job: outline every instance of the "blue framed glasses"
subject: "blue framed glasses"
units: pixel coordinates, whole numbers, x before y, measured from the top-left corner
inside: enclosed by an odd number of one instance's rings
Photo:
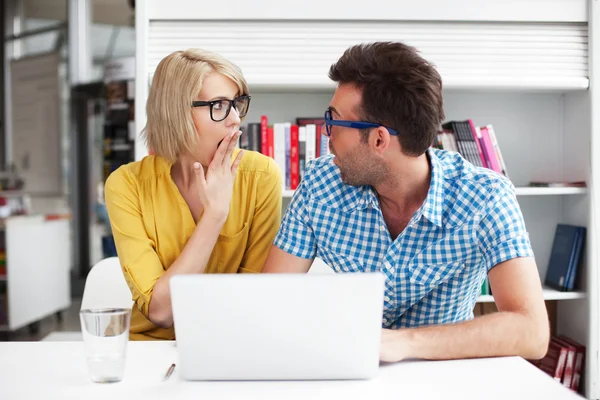
[[[357,129],[364,129],[375,128],[381,126],[385,127],[391,135],[398,135],[397,131],[393,129],[380,124],[373,123],[369,122],[353,121],[343,120],[334,120],[332,117],[332,113],[330,107],[325,111],[324,118],[324,124],[326,128],[326,136],[331,137],[331,126],[339,126],[352,128]]]

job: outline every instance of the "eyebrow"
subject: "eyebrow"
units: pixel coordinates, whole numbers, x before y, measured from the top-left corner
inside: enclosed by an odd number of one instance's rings
[[[226,96],[218,96],[214,97],[210,100],[206,100],[210,102],[220,100],[234,100],[232,99],[231,99]]]
[[[333,113],[334,113],[339,117],[341,117],[340,113],[334,108],[336,107],[330,106],[329,107],[332,112]]]

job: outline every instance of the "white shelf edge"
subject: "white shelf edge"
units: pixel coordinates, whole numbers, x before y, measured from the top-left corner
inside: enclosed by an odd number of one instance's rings
[[[478,77],[442,76],[443,90],[494,91],[541,92],[560,92],[583,91],[589,89],[589,77],[543,77],[539,78],[531,77]],[[333,92],[336,87],[335,83],[321,78],[313,79],[309,78],[304,81],[300,78],[294,83],[289,82],[283,78],[279,79],[270,77],[271,81],[261,77],[248,77],[248,83],[251,91],[260,92]]]
[[[543,291],[544,300],[571,300],[582,299],[586,298],[586,293],[577,291],[567,292],[562,292],[554,289],[544,288]],[[482,295],[477,298],[477,303],[487,303],[494,302],[493,295]]]
[[[588,188],[584,187],[516,187],[515,190],[517,196],[549,195],[573,195],[584,194],[588,193]]]
[[[519,76],[513,77],[490,77],[446,76],[442,75],[444,89],[453,90],[497,90],[520,91],[574,91],[587,90],[589,87],[589,79],[585,77],[523,77]]]
[[[588,193],[588,188],[572,187],[559,187],[555,188],[539,187],[516,187],[515,192],[517,196],[531,196],[554,195],[579,195]],[[282,197],[288,199],[293,197],[294,190],[283,190]]]

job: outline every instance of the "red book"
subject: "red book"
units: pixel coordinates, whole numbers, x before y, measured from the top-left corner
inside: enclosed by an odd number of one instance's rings
[[[576,351],[575,358],[573,373],[573,377],[570,388],[576,392],[580,391],[579,390],[580,383],[585,357],[586,347],[580,343],[577,342],[565,336],[560,335],[559,338],[575,347]]]
[[[273,126],[268,126],[267,131],[267,137],[266,144],[267,142],[267,147],[265,155],[266,155],[274,159],[275,156],[274,151],[274,137]]]
[[[567,354],[566,359],[565,366],[562,378],[562,383],[565,387],[570,388],[572,384],[575,362],[576,348],[568,342],[560,338],[555,337],[551,339],[567,350]]]
[[[538,361],[538,367],[556,380],[561,382],[565,367],[568,350],[567,348],[556,342],[553,338],[550,342],[547,354],[542,359]]]
[[[261,116],[260,128],[261,136],[261,147],[260,152],[265,155],[269,155],[268,146],[268,120],[267,116],[263,115],[264,116]]]
[[[291,125],[290,136],[290,189],[293,190],[297,189],[299,182],[299,129],[298,125]]]

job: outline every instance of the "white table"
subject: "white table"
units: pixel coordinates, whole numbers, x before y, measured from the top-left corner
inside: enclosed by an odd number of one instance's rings
[[[42,398],[115,400],[154,399],[224,399],[237,398],[262,400],[275,399],[371,399],[375,400],[410,399],[475,399],[479,400],[506,399],[582,399],[524,360],[518,357],[451,361],[409,361],[381,366],[379,377],[365,381],[190,382],[181,380],[176,369],[170,379],[163,381],[166,369],[178,359],[174,342],[129,342],[124,381],[111,384],[93,384],[88,378],[82,342],[1,342],[0,347],[0,399],[38,399]]]

